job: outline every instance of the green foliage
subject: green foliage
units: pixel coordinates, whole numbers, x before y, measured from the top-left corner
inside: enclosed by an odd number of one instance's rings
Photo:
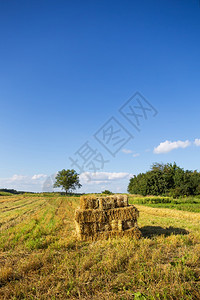
[[[66,194],[73,190],[77,189],[75,188],[79,188],[82,186],[79,181],[79,176],[74,169],[70,170],[69,169],[67,170],[63,169],[62,171],[59,171],[55,179],[56,180],[54,186],[55,187],[61,187],[64,191],[65,189]]]
[[[167,197],[159,197],[153,196],[155,197],[137,197],[134,199],[134,203],[141,204],[150,204],[165,203],[171,203],[173,202],[173,198]]]
[[[14,195],[8,192],[0,191],[0,196],[11,196]]]
[[[112,195],[113,193],[111,191],[107,190],[103,191],[102,190],[102,194]]]
[[[128,192],[132,194],[140,194],[144,196],[149,195],[163,195],[170,196],[174,198],[185,195],[187,196],[200,194],[200,173],[196,171],[192,171],[186,170],[186,171],[176,165],[176,163],[172,164],[166,164],[154,163],[149,171],[145,173],[141,173],[131,178],[128,187]]]
[[[129,203],[132,204],[136,204],[160,208],[166,208],[191,212],[196,212],[200,213],[200,196],[195,196],[185,197],[187,196],[176,198],[178,199],[174,199],[171,197],[162,197],[154,196],[150,197],[146,196],[147,197],[133,196],[129,196]]]

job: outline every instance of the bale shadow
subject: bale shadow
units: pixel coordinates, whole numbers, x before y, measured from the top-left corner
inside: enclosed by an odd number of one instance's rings
[[[168,236],[173,234],[174,235],[184,235],[189,234],[189,231],[185,230],[186,229],[171,227],[171,226],[167,228],[163,228],[159,226],[143,226],[145,227],[141,227],[140,230],[142,234],[143,237],[147,237],[150,238],[156,236],[165,235],[163,236]]]

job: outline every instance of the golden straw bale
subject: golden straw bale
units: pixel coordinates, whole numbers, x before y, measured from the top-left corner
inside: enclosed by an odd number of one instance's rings
[[[116,208],[117,206],[117,201],[116,197],[112,197],[106,196],[108,197],[99,197],[99,209],[103,210],[112,209]]]
[[[75,211],[75,220],[80,223],[81,222],[85,223],[86,222],[96,222],[105,223],[107,220],[106,211],[96,210],[89,209],[87,210],[80,209]]]
[[[80,199],[80,208],[83,209],[97,209],[99,206],[99,200],[95,197],[97,196],[81,196]]]
[[[129,220],[127,221],[122,221],[122,226],[124,231],[125,230],[130,229],[135,226],[136,223],[137,225],[136,220]]]
[[[123,207],[124,205],[124,199],[123,195],[117,195],[117,207]]]
[[[80,223],[76,222],[76,227],[78,235],[80,238],[83,235],[88,236],[95,235],[93,234],[97,231],[94,228],[94,223]]]
[[[83,223],[79,223],[75,221],[76,227],[76,228],[78,235],[85,235],[89,236],[93,235],[98,232],[107,231],[111,231],[112,229],[111,224],[107,223],[101,223],[91,222]]]
[[[137,220],[138,216],[139,216],[139,212],[136,207],[135,208],[132,204],[131,206],[118,208],[109,210],[106,213],[108,221],[115,220],[115,219],[120,220],[124,220],[122,221],[129,220]]]
[[[110,222],[113,220],[120,220],[124,221],[129,220],[137,220],[137,218],[139,214],[138,210],[132,205],[129,205],[131,206],[118,208],[107,210],[94,210],[90,209],[86,210],[80,209],[75,211],[75,220],[78,222],[99,222],[101,223]]]
[[[128,230],[122,231],[108,231],[96,232],[94,235],[90,236],[83,234],[79,236],[79,239],[83,241],[93,241],[101,239],[106,239],[110,238],[119,237],[128,236],[132,238],[137,238],[137,239],[141,238],[141,233],[137,226],[132,228]]]
[[[128,197],[127,195],[123,195],[101,196],[97,197],[99,196],[91,195],[93,196],[81,196],[80,199],[80,208],[83,209],[101,209],[99,210],[113,209],[115,208],[128,206]]]

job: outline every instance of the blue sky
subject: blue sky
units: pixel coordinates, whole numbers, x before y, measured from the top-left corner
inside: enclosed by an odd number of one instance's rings
[[[98,192],[105,188],[117,192],[125,192],[131,175],[147,171],[153,162],[174,162],[186,169],[199,169],[200,135],[199,115],[200,103],[200,4],[198,0],[128,1],[20,1],[0,1],[0,103],[1,107],[0,128],[1,145],[0,150],[0,188],[13,188],[30,191],[42,191],[45,181],[59,170],[72,168],[70,158],[79,159],[77,151],[87,142],[94,151],[93,160],[98,153],[108,162],[94,174],[87,161],[82,169],[81,181],[83,185],[81,192]],[[118,150],[114,158],[94,136],[112,116],[133,137]],[[146,115],[139,116],[140,132],[118,111],[137,91],[159,112],[154,116],[153,111],[148,110]],[[135,97],[135,106],[139,105]],[[79,174],[81,170],[74,166]]]

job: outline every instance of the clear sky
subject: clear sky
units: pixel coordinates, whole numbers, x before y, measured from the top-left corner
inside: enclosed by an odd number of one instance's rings
[[[129,178],[134,174],[147,171],[153,162],[174,162],[186,169],[200,170],[200,125],[199,121],[200,97],[200,2],[196,0],[163,0],[99,1],[31,0],[17,1],[0,1],[0,136],[1,140],[0,155],[0,188],[13,188],[30,191],[42,191],[52,175],[62,169],[74,168],[81,176],[82,192],[99,192],[106,188],[118,193],[126,191]],[[135,129],[138,121],[140,131]],[[96,164],[96,175],[92,174]],[[102,164],[102,156],[107,162]],[[146,105],[146,110],[140,109]],[[132,112],[136,113],[135,120]],[[83,167],[78,169],[77,164]]]

